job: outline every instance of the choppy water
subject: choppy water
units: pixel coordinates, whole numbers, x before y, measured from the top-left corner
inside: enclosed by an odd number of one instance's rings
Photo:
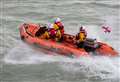
[[[78,31],[80,25],[85,25],[83,26],[87,27],[88,33],[88,37],[95,37],[99,40],[106,42],[111,45],[117,50],[120,51],[120,38],[117,36],[120,36],[120,25],[119,27],[120,21],[119,15],[120,5],[120,1],[118,0],[0,0],[0,82],[119,82],[120,78],[120,58],[97,57],[87,58],[72,59],[70,58],[59,56],[53,56],[47,55],[40,50],[33,48],[30,46],[24,43],[20,40],[18,26],[19,28],[19,25],[25,22],[44,23],[52,22],[53,17],[60,17],[65,25],[65,29],[67,33],[76,34]],[[107,25],[111,26],[112,30],[111,34],[104,34],[100,27],[103,25]],[[58,55],[55,53],[51,53],[56,55]]]

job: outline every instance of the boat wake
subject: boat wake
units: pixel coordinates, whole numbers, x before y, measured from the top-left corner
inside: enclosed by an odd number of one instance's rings
[[[103,57],[95,56],[97,57],[87,58],[80,58],[79,60],[75,60],[73,63],[73,61],[69,63],[62,63],[61,65],[63,69],[63,70],[74,73],[75,74],[80,74],[84,77],[87,77],[89,79],[97,79],[95,80],[99,79],[101,80],[102,78],[102,80],[109,79],[114,79],[119,80],[120,78],[118,76],[120,73],[120,62],[119,64],[120,58],[118,58],[112,59],[107,57]]]
[[[120,73],[120,60],[119,56],[118,58],[113,58],[97,56],[89,57],[82,57],[77,59],[75,58],[70,58],[58,55],[59,54],[52,53],[52,55],[49,55],[45,53],[43,53],[37,50],[32,48],[26,44],[22,43],[21,44],[21,45],[12,49],[4,58],[3,61],[5,64],[18,64],[16,65],[22,64],[26,65],[27,64],[41,64],[50,63],[54,63],[59,66],[59,68],[63,70],[64,72],[68,72],[72,74],[71,75],[77,76],[78,78],[80,77],[75,74],[81,74],[83,79],[83,77],[90,79],[112,79],[119,80],[120,78],[118,76]]]

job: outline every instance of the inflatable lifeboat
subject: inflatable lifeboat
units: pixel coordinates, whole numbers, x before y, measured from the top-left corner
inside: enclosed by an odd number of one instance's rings
[[[43,34],[44,34],[46,30],[47,32],[47,26],[39,24],[27,23],[25,23],[21,25],[19,29],[20,31],[20,36],[22,40],[32,45],[34,45],[38,46],[43,49],[44,49],[54,52],[58,53],[65,56],[76,57],[86,56],[90,56],[90,54],[91,52],[97,55],[108,56],[118,56],[118,52],[117,52],[110,46],[105,43],[99,42],[98,42],[94,39],[87,38],[85,42],[84,43],[84,47],[81,48],[77,46],[75,42],[76,40],[75,41],[75,36],[73,35],[68,34],[64,34],[61,41],[60,42],[56,42],[56,41],[51,39],[47,39],[43,38]]]

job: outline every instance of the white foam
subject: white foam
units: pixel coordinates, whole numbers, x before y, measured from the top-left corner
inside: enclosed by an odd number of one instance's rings
[[[60,59],[65,57],[59,55],[55,53],[52,53],[52,52],[49,54],[44,53],[42,50],[40,51],[39,52],[40,49],[36,50],[38,49],[35,49],[32,47],[28,45],[23,43],[22,41],[22,43],[20,42],[18,46],[15,47],[8,52],[9,53],[5,55],[3,59],[4,62],[8,64],[8,63],[11,64],[39,64],[43,62],[57,62],[62,60]]]
[[[115,65],[115,61],[114,61],[111,59],[107,57],[102,57],[96,56],[98,57],[86,58],[81,58],[78,60],[71,61],[71,63],[65,63],[60,65],[61,68],[62,66],[63,70],[74,73],[80,73],[84,74],[87,78],[102,79],[108,79],[113,78],[120,79],[118,76],[119,75],[120,75],[120,58],[118,58],[119,62],[118,60]],[[99,78],[96,78],[97,77]]]
[[[59,54],[51,55],[46,54],[42,52],[38,51],[27,45],[23,43],[19,43],[21,44],[19,45],[14,48],[7,54],[5,56],[3,60],[4,63],[9,64],[36,64],[53,63],[58,62],[57,64],[62,70],[72,73],[81,73],[85,75],[88,79],[90,78],[99,79],[97,78],[101,79],[105,79],[114,78],[118,79],[118,78],[120,79],[118,76],[119,73],[120,75],[120,58],[112,58],[99,56],[89,57],[82,57],[77,59],[75,58],[71,59],[73,58],[63,57],[65,56],[60,56]]]

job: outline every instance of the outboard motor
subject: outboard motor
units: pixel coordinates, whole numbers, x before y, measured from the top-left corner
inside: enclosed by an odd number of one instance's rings
[[[84,43],[84,47],[86,51],[91,52],[89,51],[93,51],[99,47],[99,45],[96,40],[97,39],[93,39],[87,38]]]

